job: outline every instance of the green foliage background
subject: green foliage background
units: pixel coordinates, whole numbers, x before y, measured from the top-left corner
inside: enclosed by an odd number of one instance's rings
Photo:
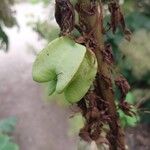
[[[14,130],[16,123],[16,118],[12,117],[9,118],[0,120],[0,150],[19,150],[19,149],[18,145],[14,143],[12,137],[10,135],[13,130]]]
[[[8,28],[13,27],[16,23],[16,18],[15,20],[14,14],[11,8],[11,6],[14,4],[14,0],[1,0],[0,3],[0,49],[2,49],[6,51],[8,50],[8,48],[9,42],[8,37],[3,28],[5,27],[3,26],[8,27],[10,27]]]
[[[108,33],[107,40],[112,43],[114,52],[114,55],[116,59],[117,68],[128,80],[131,85],[132,89],[129,94],[128,94],[126,99],[136,106],[139,116],[136,116],[138,121],[140,116],[142,124],[143,123],[150,123],[150,114],[149,116],[150,105],[150,59],[149,61],[150,55],[150,45],[149,41],[150,37],[150,10],[149,12],[150,5],[150,1],[145,1],[147,0],[139,1],[141,0],[136,1],[126,0],[123,6],[123,8],[125,11],[126,19],[125,17],[128,28],[132,31],[132,38],[130,42],[126,41],[123,37],[122,33],[119,30],[116,35],[114,35],[110,33]],[[122,122],[125,123],[126,121],[126,125],[133,126],[132,122],[136,119],[131,120],[131,118],[127,118],[121,117],[122,118]],[[120,116],[123,116],[122,112]]]

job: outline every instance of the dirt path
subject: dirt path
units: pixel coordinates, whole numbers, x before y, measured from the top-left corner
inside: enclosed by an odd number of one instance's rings
[[[14,136],[17,142],[20,146],[20,150],[75,150],[75,146],[72,139],[67,136],[67,130],[68,128],[67,119],[69,116],[66,110],[61,108],[53,103],[49,104],[44,102],[41,90],[37,84],[32,81],[31,73],[32,67],[32,63],[34,59],[32,55],[28,53],[28,44],[32,44],[38,47],[42,46],[39,42],[36,34],[28,27],[27,28],[23,12],[27,9],[34,11],[39,10],[41,6],[36,6],[33,9],[29,4],[24,6],[17,6],[18,18],[19,24],[21,25],[19,33],[16,28],[6,31],[10,37],[10,50],[7,54],[0,51],[0,118],[12,116],[16,116],[18,119],[16,130],[14,133]]]

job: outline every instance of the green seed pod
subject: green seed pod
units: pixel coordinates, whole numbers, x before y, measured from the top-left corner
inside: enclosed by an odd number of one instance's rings
[[[54,88],[55,85],[55,91],[58,93],[61,93],[71,80],[76,73],[84,58],[86,52],[86,48],[83,46],[76,43],[72,40],[66,37],[60,37],[62,38],[58,38],[51,42],[49,44],[46,48],[39,53],[34,63],[32,73],[33,77],[33,81],[34,80],[41,83],[46,82],[50,82],[50,84],[53,83],[50,87],[50,88]]]
[[[78,101],[82,99],[82,97],[86,94],[90,87],[91,86],[96,74],[97,70],[97,63],[96,58],[93,52],[89,50],[87,50],[86,54],[83,60],[83,61],[74,77],[70,83],[64,91],[65,97],[69,102],[73,103]]]
[[[69,102],[76,102],[80,100],[86,93],[90,87],[95,77],[97,70],[97,62],[94,53],[88,50],[86,50],[86,47],[82,45],[76,43],[71,39],[67,37],[60,37],[49,43],[49,45],[43,50],[39,53],[33,65],[32,76],[33,74],[33,80],[38,81],[36,82],[43,83],[48,82],[49,95],[53,94],[54,92],[56,93],[60,93],[64,92],[64,94],[66,98]]]

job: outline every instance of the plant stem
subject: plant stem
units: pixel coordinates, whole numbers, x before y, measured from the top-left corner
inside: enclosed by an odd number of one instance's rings
[[[105,49],[104,41],[103,28],[103,24],[102,3],[97,1],[95,1],[95,6],[92,6],[92,4],[91,0],[78,0],[78,4],[80,8],[79,12],[78,10],[79,16],[79,22],[80,26],[85,26],[86,28],[85,34],[88,35],[89,33],[93,36],[93,40],[94,40],[96,44],[96,48],[92,51],[94,51],[97,58],[98,64],[98,76],[97,80],[99,87],[99,93],[102,98],[107,102],[108,102],[108,112],[112,121],[109,123],[110,131],[110,137],[108,137],[108,139],[110,143],[110,149],[115,150],[119,148],[123,150],[125,149],[125,140],[123,132],[120,126],[120,124],[115,103],[115,99],[114,94],[112,87],[112,80],[111,65],[106,62],[103,58],[102,51],[106,50]],[[88,12],[90,7],[94,7],[93,11],[94,13],[90,15]]]

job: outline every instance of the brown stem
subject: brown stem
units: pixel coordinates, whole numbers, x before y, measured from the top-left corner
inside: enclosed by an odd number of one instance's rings
[[[97,81],[99,85],[100,89],[99,90],[100,95],[104,100],[108,102],[108,112],[111,117],[111,122],[109,123],[110,129],[110,133],[108,139],[110,143],[110,148],[113,150],[121,149],[124,150],[125,148],[125,144],[124,135],[122,130],[119,124],[119,120],[117,114],[117,109],[116,109],[114,93],[112,87],[111,65],[106,62],[103,58],[102,53],[105,49],[104,42],[103,27],[103,23],[102,6],[101,2],[98,2],[95,0],[95,4],[90,1],[92,0],[78,0],[78,4],[79,22],[80,26],[84,28],[87,35],[90,33],[90,35],[96,44],[96,49],[95,47],[93,51],[94,51],[97,58],[98,64],[98,77]]]

